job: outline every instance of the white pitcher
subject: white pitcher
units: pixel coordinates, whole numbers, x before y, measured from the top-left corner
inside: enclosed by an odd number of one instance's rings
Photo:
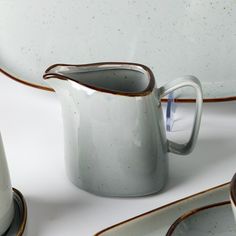
[[[168,152],[185,155],[192,151],[196,142],[200,124],[202,108],[202,93],[199,80],[192,76],[186,76],[178,79],[158,89],[155,85],[154,75],[148,67],[139,64],[110,62],[84,65],[71,65],[59,64],[49,67],[43,77],[56,92],[61,103],[64,123],[65,151],[65,156],[67,172],[72,182],[80,188],[99,195],[108,196],[140,196],[158,192],[166,182],[168,174]],[[196,91],[196,113],[192,133],[189,141],[185,144],[178,144],[166,139],[160,98],[179,88],[191,85]]]

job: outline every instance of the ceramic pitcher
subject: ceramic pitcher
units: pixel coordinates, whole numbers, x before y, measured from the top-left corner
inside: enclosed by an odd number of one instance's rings
[[[49,67],[43,77],[56,92],[61,103],[64,123],[65,155],[66,167],[70,180],[80,188],[99,195],[108,196],[141,196],[157,192],[165,185],[168,175],[168,152],[185,155],[193,150],[198,134],[201,117],[202,105],[202,93],[200,84],[197,78],[190,76],[182,77],[158,89],[155,85],[155,80],[152,71],[144,65],[131,63],[118,63],[114,62],[80,65],[73,65],[59,64]],[[161,103],[160,99],[177,88],[191,86],[196,90],[196,110],[194,123],[190,140],[184,144],[179,144],[166,139]]]

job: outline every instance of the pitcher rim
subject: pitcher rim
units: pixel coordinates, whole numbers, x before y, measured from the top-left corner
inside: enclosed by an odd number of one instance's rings
[[[118,95],[128,96],[132,97],[145,96],[151,93],[153,90],[155,86],[155,80],[154,75],[151,69],[148,67],[144,65],[139,63],[125,62],[98,62],[100,63],[79,64],[66,64],[60,63],[54,64],[50,66],[46,69],[44,76],[43,74],[43,79],[45,80],[53,78],[55,78],[63,80],[70,80],[75,82],[79,84],[94,90],[111,94]],[[149,81],[148,84],[145,89],[139,92],[131,92],[113,91],[108,89],[96,87],[96,86],[86,84],[69,77],[68,76],[53,72],[49,72],[54,68],[58,67],[60,66],[64,66],[85,67],[96,66],[101,68],[103,67],[118,66],[128,68],[125,66],[130,66],[135,67],[133,68],[131,69],[141,72],[146,73]],[[136,66],[138,69],[139,67],[139,70],[135,68]]]

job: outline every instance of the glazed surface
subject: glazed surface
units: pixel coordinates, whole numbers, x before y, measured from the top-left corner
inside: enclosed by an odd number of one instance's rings
[[[78,64],[103,61],[123,61],[138,62],[150,66],[156,75],[159,86],[177,77],[185,75],[192,74],[199,78],[203,84],[204,98],[235,97],[236,91],[236,69],[235,65],[236,48],[235,44],[236,36],[234,32],[235,26],[236,6],[235,1],[222,1],[198,0],[190,2],[183,0],[174,1],[169,0],[149,1],[127,1],[123,0],[112,2],[99,0],[73,1],[74,0],[56,2],[52,0],[43,0],[39,2],[35,0],[25,0],[19,1],[0,1],[0,7],[2,11],[0,18],[0,35],[1,41],[0,48],[1,52],[0,67],[19,78],[27,81],[46,86],[42,79],[42,75],[47,66],[56,63],[74,63]],[[193,94],[183,90],[183,96],[193,98]]]

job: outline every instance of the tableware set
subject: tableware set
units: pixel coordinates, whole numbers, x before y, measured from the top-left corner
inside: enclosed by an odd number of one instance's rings
[[[93,194],[108,197],[136,197],[157,193],[164,187],[168,177],[168,153],[186,155],[192,152],[196,144],[200,126],[202,110],[202,101],[217,101],[236,100],[235,59],[235,34],[231,34],[235,27],[236,4],[230,3],[196,0],[194,6],[182,0],[170,4],[175,4],[176,14],[172,14],[168,1],[160,0],[158,7],[155,1],[145,4],[141,1],[118,1],[110,3],[98,0],[93,5],[87,1],[62,1],[56,5],[54,0],[41,1],[37,3],[30,0],[14,1],[0,1],[0,30],[1,45],[0,72],[17,81],[37,88],[55,92],[61,104],[64,129],[65,164],[68,177],[74,185]],[[156,235],[178,236],[183,235],[223,235],[236,235],[236,175],[229,183],[180,200],[115,225],[101,231],[95,236]],[[26,203],[22,194],[12,187],[2,140],[0,136],[0,235],[13,236],[22,236],[26,227],[27,211]],[[180,100],[197,102],[190,139],[185,143],[177,143],[166,138],[161,101],[169,94],[181,88]],[[195,76],[187,75],[166,83],[170,78],[192,73],[199,77],[200,82]],[[18,21],[27,26],[26,36],[22,33]],[[67,61],[81,64],[52,64],[56,61],[62,62]],[[117,9],[117,19],[107,20],[114,14],[113,9]],[[222,28],[215,24],[221,15]],[[78,22],[88,22],[90,27],[78,25]],[[90,60],[102,62],[90,64],[83,64]],[[123,48],[116,46],[118,37]],[[193,87],[196,96],[190,90],[185,87]],[[21,47],[14,43],[16,37]],[[225,48],[224,36],[228,40]],[[140,32],[140,24],[145,31]],[[109,62],[111,58],[119,62]],[[48,67],[43,76],[42,71]],[[101,7],[103,14],[98,13]],[[39,15],[45,16],[42,21]],[[21,7],[22,2],[27,7]],[[68,9],[64,13],[61,9]],[[227,33],[224,26],[228,27]]]
[[[125,197],[142,196],[158,192],[164,186],[168,176],[168,152],[184,155],[189,154],[195,146],[200,125],[202,109],[202,93],[200,81],[195,76],[185,76],[177,79],[159,88],[156,87],[153,73],[147,66],[135,63],[107,62],[82,65],[76,65],[58,64],[50,66],[46,71],[43,77],[55,91],[61,103],[64,126],[65,152],[65,160],[67,172],[70,179],[76,186],[92,193],[108,197],[113,196]],[[236,228],[233,223],[230,202],[218,202],[226,199],[229,194],[229,184],[198,194],[163,207],[100,232],[96,235],[149,235],[150,230],[161,235],[196,235],[199,230],[207,232],[212,231],[216,235],[223,230],[225,234],[232,235],[236,232]],[[196,111],[190,140],[184,144],[179,144],[166,139],[161,103],[161,98],[181,87],[193,87],[196,92]],[[10,190],[9,175],[6,179],[8,186],[8,194],[5,201],[12,204],[8,209],[3,217],[3,223],[2,230],[12,236],[20,223],[24,230],[26,219],[26,205],[20,194],[15,190],[14,198]],[[8,175],[6,163],[2,145],[2,167],[5,171],[5,176]],[[231,190],[232,207],[234,207],[234,187],[232,179]],[[218,222],[223,216],[228,223],[221,228],[222,222]],[[162,225],[156,224],[160,216]],[[206,223],[206,217],[210,217],[210,222]],[[150,225],[149,221],[154,222],[155,226]],[[126,230],[126,223],[130,224]],[[138,218],[138,226],[135,225]],[[13,219],[14,214],[18,216]],[[194,210],[195,207],[201,207]]]
[[[61,103],[64,126],[65,152],[65,160],[67,172],[70,179],[76,186],[97,195],[126,197],[141,196],[158,192],[164,186],[168,176],[168,152],[185,155],[191,152],[195,146],[200,125],[202,109],[202,92],[199,80],[193,76],[185,76],[177,79],[159,88],[156,87],[153,73],[147,66],[135,63],[108,62],[80,65],[57,64],[49,67],[43,77],[56,92]],[[149,235],[150,230],[161,235],[197,235],[199,231],[212,232],[216,235],[223,230],[226,235],[233,235],[236,231],[232,218],[232,214],[229,201],[217,204],[218,200],[223,200],[228,193],[229,186],[225,185],[207,192],[198,194],[145,214],[141,216],[102,231],[96,235]],[[196,111],[190,140],[184,144],[175,143],[166,138],[162,113],[161,98],[181,87],[193,87],[196,92]],[[7,235],[22,235],[26,224],[26,206],[23,196],[16,190],[12,193],[7,165],[3,148],[1,143],[1,174],[4,175],[2,188],[4,192],[0,194],[0,201],[5,207],[2,217],[0,228]],[[234,178],[231,185],[231,194],[232,208],[236,208],[234,204],[235,194]],[[159,216],[163,220],[161,225],[156,224]],[[227,224],[219,221],[222,217],[226,220]],[[155,226],[150,225],[149,220],[155,222]],[[178,218],[182,213],[191,210]],[[206,224],[208,216],[211,220]],[[209,206],[203,206],[210,203],[214,204]],[[139,222],[137,227],[136,222],[137,218]],[[194,211],[194,207],[200,207]],[[173,223],[169,229],[170,223]]]

